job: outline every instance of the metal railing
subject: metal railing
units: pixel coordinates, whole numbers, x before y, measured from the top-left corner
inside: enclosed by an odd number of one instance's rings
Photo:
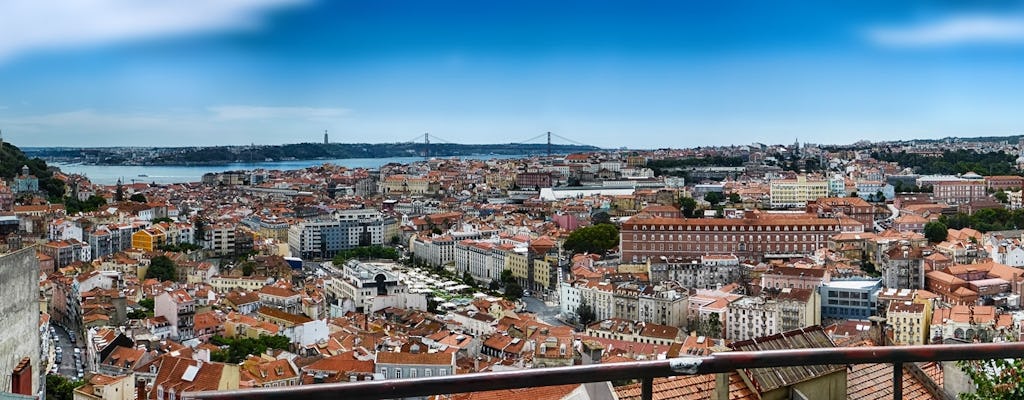
[[[182,399],[209,400],[236,400],[240,399],[287,400],[387,399],[483,391],[636,379],[641,379],[642,400],[652,400],[654,378],[682,375],[693,375],[727,373],[740,369],[816,365],[893,364],[894,400],[902,400],[903,364],[911,362],[978,360],[1001,358],[1024,358],[1024,342],[1002,343],[906,346],[819,348],[766,351],[747,351],[721,352],[699,357],[684,357],[660,360],[535,369],[419,378],[305,385],[299,386],[186,393]]]

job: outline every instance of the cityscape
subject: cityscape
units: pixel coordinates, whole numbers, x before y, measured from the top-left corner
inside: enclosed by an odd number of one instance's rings
[[[0,399],[78,400],[397,399],[435,400],[1024,399],[1024,123],[1020,109],[1024,9],[1010,3],[861,3],[540,2],[259,0],[201,3],[98,1],[0,6],[0,194]]]

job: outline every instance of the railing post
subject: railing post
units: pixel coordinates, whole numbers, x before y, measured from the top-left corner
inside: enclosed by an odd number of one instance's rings
[[[642,379],[641,390],[641,400],[653,400],[653,377],[646,377]]]
[[[903,362],[894,362],[893,365],[893,400],[903,400]]]

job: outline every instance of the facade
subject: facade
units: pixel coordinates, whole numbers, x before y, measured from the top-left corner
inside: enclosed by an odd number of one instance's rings
[[[772,208],[805,207],[807,203],[819,198],[828,197],[829,193],[829,186],[827,180],[808,180],[805,175],[800,175],[793,179],[781,179],[773,180],[770,185],[770,204]]]
[[[819,198],[807,204],[807,212],[815,214],[823,218],[834,218],[838,215],[842,214],[860,222],[864,225],[864,229],[869,232],[873,225],[875,217],[874,206],[863,199],[859,197],[829,197],[825,198]]]
[[[181,289],[175,290],[168,290],[156,296],[154,300],[154,315],[166,318],[171,323],[171,337],[177,340],[182,341],[190,339],[193,337],[195,309],[195,300],[185,291]]]
[[[886,320],[888,324],[892,329],[892,339],[894,344],[899,345],[918,345],[929,344],[928,339],[930,334],[931,310],[928,304],[912,302],[906,302],[894,301],[889,304],[887,311]]]
[[[396,352],[378,351],[375,355],[375,371],[382,379],[395,379],[455,375],[455,353],[427,353],[425,347],[421,349],[419,344],[413,344],[409,352]]]
[[[848,280],[834,280],[822,285],[819,289],[821,300],[822,318],[851,319],[865,319],[877,313],[877,298],[882,286],[882,279],[852,279]]]
[[[734,341],[747,340],[759,337],[773,335],[779,332],[778,306],[774,300],[770,300],[760,297],[745,297],[728,304],[725,323],[726,339]]]
[[[849,218],[820,218],[815,215],[806,213],[779,213],[747,211],[742,218],[728,219],[707,219],[663,218],[638,215],[623,223],[620,233],[620,246],[623,262],[643,262],[648,260],[671,259],[693,259],[708,254],[734,255],[742,259],[760,260],[766,257],[792,255],[808,255],[825,246],[830,236],[842,232],[863,232],[863,224]]]
[[[734,255],[706,255],[694,260],[657,260],[649,260],[649,275],[652,285],[664,281],[673,281],[686,288],[715,289],[740,280],[745,274],[744,267],[739,263],[739,258]]]
[[[374,209],[360,209],[337,212],[332,220],[306,221],[290,226],[288,233],[288,243],[291,256],[306,259],[323,260],[333,258],[338,252],[361,246],[382,245],[386,242],[387,221],[381,213]]]
[[[936,200],[942,201],[951,204],[959,204],[968,203],[975,200],[986,199],[988,196],[986,185],[983,180],[952,180],[948,181],[941,181],[933,183],[933,195]]]
[[[339,314],[350,311],[372,313],[388,307],[426,310],[426,298],[421,294],[409,293],[407,286],[399,280],[399,276],[390,271],[376,265],[364,263],[354,260],[349,260],[343,267],[343,276],[335,278],[325,289],[333,304],[338,304],[341,309],[338,313],[332,310],[332,315]]]
[[[40,373],[45,369],[40,359],[39,329],[40,325],[39,294],[39,271],[38,260],[34,249],[28,248],[16,252],[0,256],[0,311],[0,324],[3,328],[3,333],[0,337],[0,374],[0,390],[9,391],[14,385],[14,378],[12,373],[20,363],[24,368],[30,367],[27,372],[32,376],[21,383],[31,382],[30,390],[18,392],[31,395],[38,394],[41,388]],[[27,358],[27,364],[21,364]]]
[[[520,173],[516,175],[516,185],[521,188],[526,189],[530,189],[538,187],[543,188],[552,187],[554,181],[551,173],[545,172],[526,172],[524,173]]]

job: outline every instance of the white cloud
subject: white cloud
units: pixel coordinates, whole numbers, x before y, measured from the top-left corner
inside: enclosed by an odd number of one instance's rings
[[[264,13],[273,9],[305,3],[309,0],[51,0],[42,0],[16,1],[0,1],[0,27],[4,27],[0,39],[0,62],[30,51],[41,49],[75,48],[216,31],[257,28]]]
[[[1024,44],[1024,16],[1017,15],[1011,16],[981,15],[961,15],[941,20],[911,26],[897,27],[877,27],[869,29],[865,32],[867,38],[876,44],[892,47],[931,47],[952,46],[970,44]]]
[[[208,110],[214,113],[217,118],[227,120],[252,119],[280,119],[284,118],[299,119],[326,119],[342,117],[347,115],[352,111],[344,108],[295,107],[280,107],[237,105],[225,105],[221,106],[209,107]]]

